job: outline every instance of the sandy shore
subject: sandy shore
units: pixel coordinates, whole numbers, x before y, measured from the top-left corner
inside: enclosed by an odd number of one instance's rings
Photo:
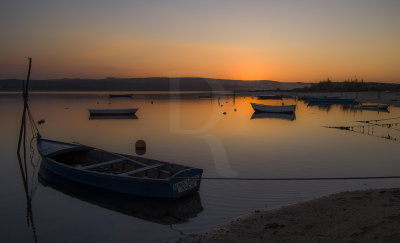
[[[228,224],[212,231],[201,235],[192,235],[177,242],[400,242],[400,189],[377,189],[364,191],[344,192],[300,203],[269,210],[257,211],[240,217]]]

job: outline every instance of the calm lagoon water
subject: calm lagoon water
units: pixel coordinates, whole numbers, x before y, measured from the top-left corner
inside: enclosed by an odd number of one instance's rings
[[[323,126],[355,126],[364,125],[359,120],[391,119],[379,123],[394,123],[400,121],[400,109],[391,107],[389,113],[372,111],[356,111],[339,106],[323,107],[308,107],[304,102],[291,99],[283,99],[284,104],[297,104],[296,117],[254,115],[249,102],[280,105],[282,101],[265,100],[259,101],[250,97],[200,99],[196,96],[177,98],[159,97],[149,94],[135,98],[110,99],[105,93],[71,93],[67,94],[47,93],[37,93],[30,96],[30,110],[36,120],[44,119],[45,123],[38,126],[44,138],[69,142],[73,141],[119,153],[135,154],[135,141],[142,139],[147,143],[146,157],[198,167],[204,169],[203,177],[281,178],[400,176],[399,142],[379,137],[389,135],[400,140],[400,126],[388,128],[377,126],[364,129],[364,134],[343,130],[327,128]],[[101,194],[94,190],[70,184],[57,178],[38,179],[40,159],[33,147],[32,161],[28,158],[28,194],[31,196],[33,226],[27,215],[27,201],[16,153],[23,105],[20,94],[0,94],[1,147],[0,194],[0,236],[3,242],[44,242],[170,242],[189,234],[204,232],[246,213],[259,209],[277,207],[341,191],[374,188],[400,187],[400,179],[271,181],[215,180],[202,180],[200,192],[185,200],[169,203],[122,197],[112,194]],[[138,107],[137,119],[111,120],[89,120],[88,108],[131,108]]]

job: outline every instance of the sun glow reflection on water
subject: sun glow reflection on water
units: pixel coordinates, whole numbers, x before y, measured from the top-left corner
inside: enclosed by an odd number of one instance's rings
[[[147,147],[145,157],[174,162],[204,169],[204,177],[246,177],[250,178],[323,177],[388,176],[400,171],[398,160],[398,142],[343,130],[329,129],[322,126],[360,125],[359,120],[386,119],[400,116],[400,109],[391,107],[389,113],[370,111],[356,111],[339,106],[325,107],[309,107],[303,102],[292,99],[274,100],[259,100],[249,97],[235,97],[215,96],[211,99],[187,98],[166,98],[148,97],[111,99],[103,93],[95,94],[67,94],[63,95],[33,94],[30,100],[31,111],[36,120],[45,119],[45,124],[38,126],[44,138],[69,142],[73,141],[115,152],[135,154],[135,141],[142,139],[146,141]],[[221,181],[203,180],[200,192],[200,201],[203,209],[185,223],[170,227],[96,206],[48,187],[38,185],[33,201],[39,240],[50,241],[64,238],[68,241],[80,241],[88,237],[99,242],[139,240],[149,241],[172,240],[181,236],[180,231],[185,234],[202,232],[250,211],[266,207],[274,207],[344,190],[399,186],[399,180],[387,180],[325,181]],[[0,233],[7,239],[14,239],[18,231],[20,241],[29,241],[30,235],[24,220],[25,207],[19,173],[15,155],[22,105],[19,95],[0,95],[0,108],[4,116],[0,117],[2,144],[0,148],[2,158],[1,185],[16,185],[12,187],[0,187],[2,198],[0,202],[1,226],[8,220],[9,230],[0,229]],[[137,119],[109,120],[89,120],[88,108],[131,108],[138,107]],[[254,116],[250,102],[274,105],[297,104],[295,117],[280,116],[276,117]],[[386,135],[388,128],[376,128],[375,133]],[[86,230],[90,225],[102,231]],[[144,238],[136,238],[139,231]],[[400,132],[392,131],[394,136],[398,136]],[[71,229],[76,233],[70,236]]]

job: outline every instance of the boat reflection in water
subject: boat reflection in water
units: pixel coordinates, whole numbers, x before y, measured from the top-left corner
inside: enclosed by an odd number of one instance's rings
[[[48,170],[42,165],[39,172],[39,182],[44,186],[48,186],[54,189],[70,196],[75,197],[81,200],[110,210],[156,223],[164,225],[178,224],[187,222],[188,220],[197,216],[203,209],[201,202],[199,193],[195,193],[175,201],[170,201],[132,196],[101,189],[76,182],[60,177]]]
[[[333,108],[331,107],[338,107],[343,111],[349,111],[353,110],[352,107],[352,105],[344,104],[330,104],[314,102],[311,102],[307,104],[307,107],[316,107],[320,110],[324,110],[328,112]]]
[[[250,119],[254,119],[269,118],[281,119],[285,120],[294,121],[296,118],[295,113],[276,113],[258,112],[254,112],[251,117]]]

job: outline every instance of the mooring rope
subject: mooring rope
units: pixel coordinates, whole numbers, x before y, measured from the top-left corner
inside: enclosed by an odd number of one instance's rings
[[[204,177],[200,178],[184,177],[174,177],[180,179],[202,180],[229,180],[234,181],[232,180],[243,181],[314,181],[319,180],[317,181],[324,180],[359,180],[380,179],[400,179],[400,176],[367,176],[365,177],[308,177],[310,178],[304,177],[297,177],[277,178],[273,178],[251,177]]]

